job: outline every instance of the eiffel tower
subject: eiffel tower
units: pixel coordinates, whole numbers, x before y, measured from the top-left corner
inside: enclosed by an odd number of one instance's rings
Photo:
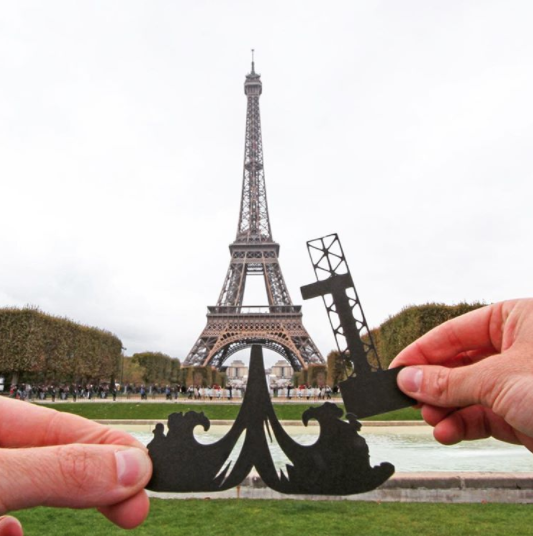
[[[264,169],[259,101],[262,90],[260,75],[255,72],[253,54],[251,73],[246,76],[244,87],[247,100],[246,130],[243,181],[240,214],[236,239],[229,247],[231,256],[229,268],[216,306],[208,306],[207,324],[184,362],[184,366],[207,365],[220,369],[231,355],[254,344],[258,344],[279,354],[287,360],[296,371],[306,367],[311,363],[322,364],[324,359],[303,325],[301,306],[293,305],[282,274],[278,258],[280,246],[272,238],[267,202]],[[269,305],[259,306],[242,306],[247,276],[263,276]]]

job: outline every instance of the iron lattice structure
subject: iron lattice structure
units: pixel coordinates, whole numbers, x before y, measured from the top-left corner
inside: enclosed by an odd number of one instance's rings
[[[266,194],[259,100],[262,90],[262,83],[252,61],[251,73],[246,76],[244,87],[247,103],[245,146],[242,193],[239,220],[236,239],[230,246],[231,260],[223,286],[216,306],[208,307],[207,324],[184,362],[184,366],[208,365],[221,369],[227,357],[256,343],[276,352],[288,360],[296,371],[311,363],[324,364],[324,359],[303,325],[301,307],[293,304],[283,277],[278,258],[280,246],[272,238]],[[263,276],[269,305],[257,306],[243,306],[247,276]]]
[[[301,288],[304,299],[315,296],[322,296],[339,351],[345,360],[352,361],[353,367],[352,375],[365,375],[382,368],[373,338],[365,316],[339,239],[337,233],[307,242],[308,250],[318,283]]]

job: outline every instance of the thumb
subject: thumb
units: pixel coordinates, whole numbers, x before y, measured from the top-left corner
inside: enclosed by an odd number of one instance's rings
[[[70,444],[70,445],[24,449],[0,449],[0,513],[39,505],[84,508],[117,504],[135,495],[144,488],[151,476],[151,463],[147,453],[143,449],[109,445]]]
[[[486,392],[482,380],[483,376],[476,365],[454,368],[450,368],[433,365],[406,367],[399,372],[397,379],[397,384],[402,391],[421,403],[442,407],[463,407],[486,402],[482,393]]]
[[[23,536],[23,531],[20,522],[16,519],[10,516],[4,516],[0,518],[0,536]]]

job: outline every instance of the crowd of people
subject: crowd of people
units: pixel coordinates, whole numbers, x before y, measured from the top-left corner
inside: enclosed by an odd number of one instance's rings
[[[10,397],[25,400],[54,401],[58,400],[65,401],[71,400],[75,402],[80,398],[90,400],[104,400],[110,398],[116,401],[117,395],[123,395],[128,399],[137,394],[143,401],[149,396],[154,399],[158,396],[165,395],[167,400],[176,399],[180,393],[187,393],[180,385],[173,385],[159,386],[158,384],[140,385],[126,383],[122,389],[118,383],[95,382],[86,384],[66,383],[44,383],[38,384],[22,383],[11,385],[9,393]]]
[[[283,386],[273,385],[269,387],[270,396],[274,398],[295,399],[302,399],[315,401],[331,399],[333,394],[338,393],[338,387],[322,386],[314,386],[302,384],[297,387],[291,384]],[[224,399],[231,400],[235,398],[242,398],[246,390],[246,386],[241,384],[234,386],[231,383],[224,387],[215,384],[215,385],[205,387],[192,385],[187,388],[182,387],[182,392],[186,393],[188,399],[203,400],[219,400]]]
[[[71,401],[75,402],[79,399],[90,400],[104,400],[111,399],[115,401],[119,395],[127,399],[138,397],[142,400],[153,400],[163,398],[168,401],[177,400],[183,398],[190,400],[212,401],[242,399],[247,387],[243,384],[222,386],[215,384],[207,386],[197,385],[188,386],[179,384],[170,385],[125,383],[122,387],[116,383],[95,383],[86,384],[66,383],[42,383],[38,384],[22,383],[11,386],[9,393],[10,397],[22,400],[35,401]],[[283,386],[273,385],[268,388],[273,398],[294,399],[312,401],[328,400],[338,392],[338,387],[302,385],[296,387],[290,383]]]
[[[22,400],[38,400],[42,401],[49,400],[53,402],[57,400],[67,401],[68,400],[77,401],[78,398],[91,399],[106,399],[109,397],[116,401],[118,390],[115,384],[104,383],[86,384],[63,384],[65,383],[56,384],[52,383],[42,384],[19,383],[11,386],[9,393],[10,397]]]
[[[333,389],[328,385],[323,386],[319,387],[315,387],[308,385],[300,385],[295,391],[296,397],[299,399],[303,399],[316,401],[323,400],[331,399],[333,394],[337,394],[338,390],[338,386],[334,386]],[[290,389],[286,388],[283,391],[283,395],[290,399],[291,397]]]

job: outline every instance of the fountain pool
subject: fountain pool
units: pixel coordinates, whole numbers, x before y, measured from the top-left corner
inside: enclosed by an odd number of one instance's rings
[[[533,455],[524,447],[511,445],[492,439],[465,442],[452,446],[441,445],[433,439],[431,427],[422,426],[363,427],[361,434],[366,440],[370,450],[371,462],[374,466],[386,460],[393,464],[398,472],[406,473],[417,472],[492,472],[520,473],[533,472]],[[285,429],[294,439],[302,444],[311,444],[316,441],[319,431],[319,426],[286,426]],[[208,433],[197,427],[196,436],[200,443],[211,443],[221,438],[230,428],[225,425],[212,425]],[[153,425],[134,426],[121,424],[120,428],[125,429],[144,444],[151,442]],[[283,468],[289,461],[274,441],[271,445],[272,456],[278,468]],[[230,458],[236,461],[244,436],[239,441]]]

